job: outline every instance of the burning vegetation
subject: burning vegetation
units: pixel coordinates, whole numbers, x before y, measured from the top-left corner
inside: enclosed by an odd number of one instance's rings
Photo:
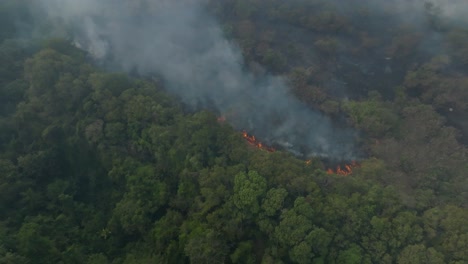
[[[326,169],[327,174],[333,174],[345,176],[349,175],[353,173],[353,168],[355,168],[359,167],[359,165],[356,161],[352,161],[350,164],[338,165],[335,169],[331,168]],[[242,133],[243,138],[251,145],[263,150],[265,150],[269,152],[274,152],[277,150],[274,148],[266,145],[257,140],[255,136],[251,135],[249,135],[245,129]],[[311,160],[306,160],[305,163],[307,166],[311,164]],[[220,118],[218,118],[218,121],[220,121]]]
[[[269,152],[275,152],[276,150],[275,148],[267,146],[262,143],[255,138],[255,136],[251,135],[250,135],[244,130],[242,133],[243,137],[246,139],[249,144],[261,149],[265,150]]]
[[[336,169],[329,168],[327,171],[327,174],[333,174],[345,176],[349,175],[353,173],[353,168],[355,168],[359,167],[359,165],[356,161],[352,161],[350,164],[340,165],[337,166]]]

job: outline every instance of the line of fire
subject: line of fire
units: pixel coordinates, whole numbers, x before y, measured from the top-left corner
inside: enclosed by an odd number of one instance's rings
[[[265,150],[269,152],[275,152],[276,150],[275,148],[267,146],[256,139],[255,136],[251,135],[250,135],[244,130],[242,133],[242,135],[250,145],[254,146],[261,149]]]
[[[353,172],[353,168],[355,168],[359,167],[359,164],[355,161],[353,161],[349,164],[339,165],[335,168],[328,168],[326,172],[328,173],[326,174],[334,174],[343,176],[347,176],[352,174]],[[243,138],[251,145],[263,150],[265,150],[269,152],[274,152],[277,150],[274,148],[266,145],[257,140],[254,135],[250,135],[244,130],[242,133]],[[306,165],[307,165],[311,164],[311,160],[307,160],[305,161]]]
[[[359,167],[359,164],[355,161],[353,161],[349,164],[339,165],[338,164],[336,168],[328,168],[326,172],[328,173],[326,174],[334,174],[343,176],[347,176],[352,174],[353,172],[353,168],[355,168]],[[254,135],[249,135],[247,131],[243,130],[242,133],[243,138],[247,141],[248,144],[257,148],[270,152],[275,152],[276,150],[274,147],[268,146],[259,141]],[[226,118],[222,116],[221,116],[217,118],[218,122],[225,122]],[[307,160],[305,161],[306,165],[310,165],[311,164],[311,160]]]

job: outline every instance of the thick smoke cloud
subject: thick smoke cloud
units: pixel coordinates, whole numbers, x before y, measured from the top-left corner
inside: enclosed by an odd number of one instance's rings
[[[330,119],[308,108],[290,93],[285,81],[275,76],[255,76],[243,69],[243,60],[239,49],[225,38],[221,29],[214,19],[205,14],[202,1],[182,1],[148,0],[136,1],[114,0],[40,0],[39,2],[50,18],[72,28],[74,42],[89,51],[94,57],[104,60],[111,61],[121,69],[146,75],[157,74],[163,78],[169,91],[178,95],[185,103],[196,108],[214,108],[227,118],[228,122],[238,129],[244,129],[254,134],[263,141],[270,144],[281,145],[297,155],[310,156],[321,156],[339,159],[348,159],[355,158],[353,139],[354,132],[334,125]]]

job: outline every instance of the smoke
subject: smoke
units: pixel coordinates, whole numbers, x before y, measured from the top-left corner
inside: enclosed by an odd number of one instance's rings
[[[468,2],[464,0],[428,0],[424,2],[431,3],[433,3],[436,7],[440,8],[440,14],[444,19],[456,21],[464,24],[468,23],[468,18],[466,15],[468,12]]]
[[[308,108],[290,93],[288,86],[282,78],[274,76],[255,76],[243,68],[244,63],[239,48],[225,38],[221,28],[204,10],[204,3],[200,1],[148,0],[135,1],[115,0],[40,0],[39,3],[49,18],[73,30],[72,36],[76,44],[89,52],[96,58],[109,61],[126,71],[136,71],[142,75],[161,75],[169,91],[176,94],[187,104],[196,108],[214,108],[239,130],[244,129],[254,134],[266,143],[281,146],[300,156],[321,156],[340,159],[355,159],[353,140],[354,132],[349,129],[335,126],[329,118]]]

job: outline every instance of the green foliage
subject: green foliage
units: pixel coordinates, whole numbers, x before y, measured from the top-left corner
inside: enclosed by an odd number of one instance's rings
[[[435,264],[444,263],[443,255],[432,248],[427,249],[424,245],[419,244],[417,245],[412,245],[405,248],[401,253],[398,258],[398,264],[422,263],[426,263]]]
[[[230,257],[233,264],[234,263],[251,264],[256,263],[255,258],[253,254],[253,244],[250,240],[245,242],[241,242],[234,252]]]
[[[260,211],[260,201],[266,193],[267,184],[266,180],[255,171],[250,171],[247,173],[240,173],[235,176],[234,183],[234,188],[233,201],[237,208],[246,213],[247,218],[250,214],[254,215]]]
[[[418,64],[408,62],[422,39],[414,31],[396,28],[381,34],[319,0],[303,2],[271,0],[261,1],[231,0],[208,3],[222,19],[232,38],[237,39],[249,66],[260,63],[270,71],[289,77],[295,94],[306,104],[335,117],[346,116],[350,124],[362,132],[359,143],[370,158],[361,160],[348,177],[326,174],[322,161],[317,157],[306,163],[281,150],[271,153],[250,147],[229,125],[217,122],[215,114],[205,111],[189,113],[152,81],[132,78],[125,74],[100,72],[86,62],[86,54],[64,39],[46,40],[39,45],[11,39],[15,32],[13,19],[29,17],[20,7],[30,2],[6,0],[0,4],[0,213],[0,263],[391,263],[466,263],[468,239],[466,199],[468,191],[466,149],[460,142],[460,135],[441,114],[446,110],[461,116],[468,110],[465,75],[467,34],[464,30],[444,28],[436,6],[426,5],[426,15],[448,49],[446,54],[432,58],[418,57]],[[344,100],[334,94],[326,84],[337,74],[353,82],[364,76],[344,70],[346,60],[367,52],[396,57],[381,69],[387,76],[379,75],[377,85],[359,84],[363,94]],[[385,82],[398,79],[385,68],[391,65],[401,75],[397,98],[367,90],[384,90]],[[367,19],[375,14],[361,9],[358,16]],[[355,64],[355,71],[366,71],[363,66]]]
[[[189,258],[191,263],[198,264],[209,263],[224,263],[227,253],[227,246],[223,240],[220,234],[215,231],[211,230],[201,230],[191,235],[185,247],[185,253]]]
[[[386,103],[376,100],[360,102],[351,102],[347,103],[344,107],[345,111],[349,114],[352,121],[357,127],[366,132],[373,137],[381,137],[392,132],[397,128],[398,124],[398,117]]]
[[[24,223],[19,231],[17,235],[18,239],[18,252],[26,257],[30,259],[34,259],[35,263],[48,263],[51,261],[57,262],[58,258],[58,254],[57,250],[54,246],[52,241],[46,235],[43,229],[39,224],[30,222],[31,223]]]
[[[349,248],[340,252],[336,262],[339,263],[353,264],[364,263],[363,258],[363,252],[362,248],[355,244],[352,244]]]
[[[283,208],[284,199],[286,198],[288,194],[286,190],[282,188],[278,189],[271,189],[267,192],[266,196],[263,201],[262,205],[262,209],[265,213],[265,214],[269,216],[273,216],[282,208]]]

